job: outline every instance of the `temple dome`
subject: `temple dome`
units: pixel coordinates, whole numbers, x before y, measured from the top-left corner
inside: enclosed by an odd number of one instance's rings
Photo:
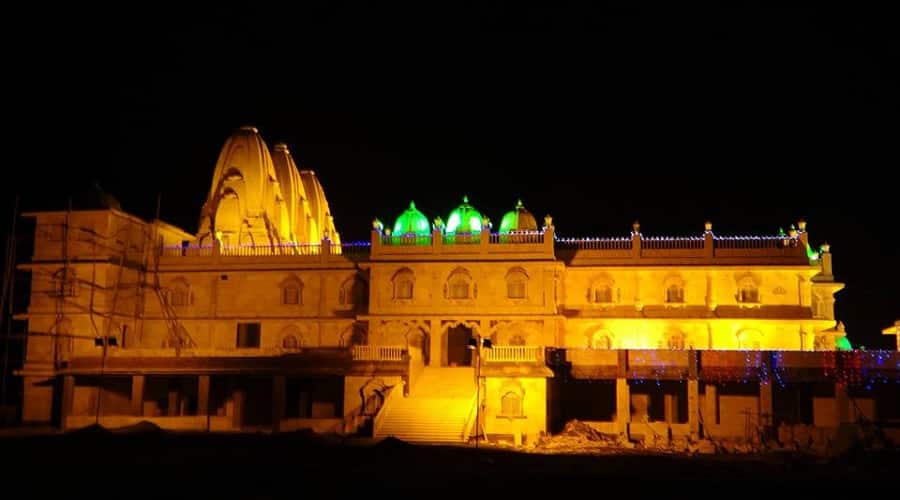
[[[282,197],[281,202],[287,220],[281,221],[286,234],[291,234],[291,241],[308,242],[307,215],[309,211],[305,189],[299,171],[287,145],[283,143],[276,143],[271,154]]]
[[[210,190],[202,211],[199,236],[203,237],[214,231],[218,239],[220,233],[227,244],[279,241],[290,237],[278,231],[280,211],[276,206],[276,199],[281,198],[277,177],[269,150],[256,128],[251,126],[243,126],[232,133],[223,146],[216,163]]]
[[[430,234],[430,225],[426,216],[416,208],[414,202],[410,202],[409,208],[404,211],[397,219],[393,227],[393,235],[406,235],[410,234],[421,235],[426,235]]]
[[[527,210],[524,207],[521,200],[518,200],[514,210],[506,213],[502,218],[499,233],[506,233],[520,231],[537,231],[537,222],[533,215]]]
[[[448,217],[446,225],[446,233],[463,233],[480,232],[482,228],[482,216],[468,201],[468,197],[464,196],[462,204],[452,211]]]
[[[309,230],[309,241],[320,241],[326,237],[333,243],[340,243],[340,238],[334,224],[329,205],[325,196],[324,190],[314,171],[310,170],[301,170],[300,175],[304,188],[305,192],[308,197],[310,218],[308,226]]]
[[[312,170],[299,170],[286,145],[279,143],[270,151],[255,127],[244,126],[235,131],[224,144],[215,167],[211,189],[202,210],[198,239],[215,238],[227,246],[241,244],[268,244],[289,242],[302,243],[320,243],[326,236],[332,243],[339,244],[340,240],[324,191]]]

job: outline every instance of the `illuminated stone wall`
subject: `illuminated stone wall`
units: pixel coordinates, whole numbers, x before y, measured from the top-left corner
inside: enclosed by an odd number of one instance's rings
[[[522,443],[533,442],[541,433],[546,431],[546,400],[547,394],[545,378],[523,377],[488,377],[485,383],[486,393],[485,397],[486,409],[483,419],[486,434],[506,438],[512,437],[514,441],[518,441]]]

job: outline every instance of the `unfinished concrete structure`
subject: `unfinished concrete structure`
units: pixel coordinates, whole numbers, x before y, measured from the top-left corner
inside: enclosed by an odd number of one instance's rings
[[[55,423],[67,430],[97,422],[112,427],[149,419],[164,428],[225,431],[313,429],[320,432],[367,433],[425,442],[464,442],[474,437],[529,442],[577,417],[603,432],[630,439],[687,437],[757,441],[784,434],[825,441],[843,425],[861,419],[898,423],[898,352],[850,351],[843,328],[834,318],[834,294],[844,286],[834,280],[830,247],[812,250],[803,220],[787,233],[768,236],[720,236],[708,221],[696,237],[648,237],[635,222],[628,237],[559,239],[549,215],[539,224],[521,202],[501,218],[499,232],[466,200],[445,219],[430,220],[412,204],[389,228],[374,220],[369,242],[341,243],[322,187],[311,170],[298,170],[285,144],[269,149],[254,127],[243,127],[225,142],[195,235],[157,220],[148,222],[115,209],[28,213],[36,222],[34,254],[28,265],[33,281],[28,323],[23,420]]]

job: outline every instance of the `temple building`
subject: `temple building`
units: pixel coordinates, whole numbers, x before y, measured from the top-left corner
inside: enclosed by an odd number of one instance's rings
[[[34,254],[25,267],[32,275],[30,306],[19,318],[28,321],[22,417],[25,422],[51,422],[67,430],[97,423],[113,428],[147,420],[165,428],[216,431],[297,430],[396,437],[416,442],[468,442],[474,438],[527,444],[577,418],[603,433],[637,441],[652,436],[759,441],[788,433],[822,440],[860,419],[899,422],[900,355],[895,351],[852,351],[843,325],[834,318],[835,295],[844,285],[835,280],[830,246],[813,247],[804,220],[785,233],[759,236],[719,236],[710,222],[699,224],[697,234],[683,237],[646,236],[637,222],[624,237],[558,238],[552,217],[534,217],[519,199],[495,226],[465,195],[447,214],[423,214],[413,202],[392,222],[373,221],[370,242],[342,243],[322,185],[313,171],[299,169],[285,143],[270,148],[255,127],[241,127],[224,143],[195,234],[158,220],[146,221],[117,209],[25,213],[35,221]]]

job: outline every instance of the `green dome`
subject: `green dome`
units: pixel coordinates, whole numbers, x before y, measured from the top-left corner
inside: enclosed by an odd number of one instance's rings
[[[446,233],[465,233],[480,232],[482,228],[482,216],[475,208],[469,205],[467,196],[464,196],[462,204],[450,213],[446,225]]]
[[[416,209],[414,202],[411,202],[409,208],[402,213],[397,219],[394,225],[392,234],[400,236],[409,234],[422,235],[426,235],[430,234],[430,225],[428,219],[423,213]]]
[[[853,349],[851,344],[849,340],[845,337],[837,337],[836,342],[836,346],[837,350],[842,351],[848,351]]]
[[[537,224],[533,215],[523,207],[522,201],[518,199],[515,210],[508,212],[503,216],[500,227],[500,233],[506,233],[518,231],[537,231]]]

